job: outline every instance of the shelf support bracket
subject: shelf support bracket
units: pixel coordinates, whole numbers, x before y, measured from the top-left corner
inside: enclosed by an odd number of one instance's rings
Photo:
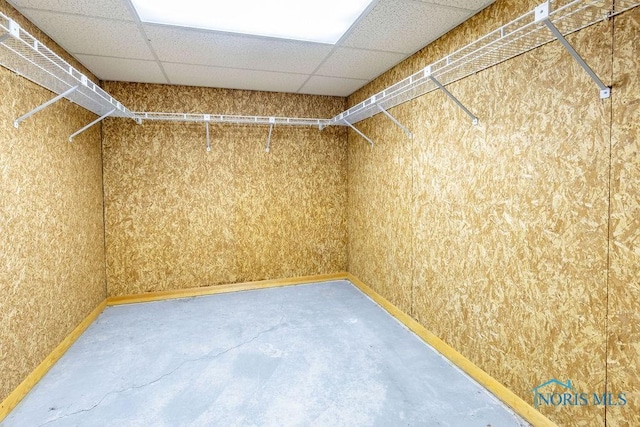
[[[352,129],[359,135],[363,138],[373,147],[374,145],[373,141],[365,135],[363,133],[350,123],[345,121],[346,125],[350,127]]]
[[[600,91],[600,98],[605,99],[611,97],[611,88],[605,85],[597,75],[572,46],[561,33],[558,29],[550,20],[550,6],[548,1],[535,8],[535,22],[543,22],[548,28],[554,36],[564,47],[597,85]]]
[[[438,81],[435,77],[430,74],[430,67],[427,67],[427,70],[425,72],[430,80],[441,90],[454,102],[469,116],[472,120],[473,125],[478,125],[479,121],[478,117],[476,116],[459,101],[455,96]]]
[[[75,86],[62,93],[25,114],[21,116],[14,121],[14,127],[18,128],[20,123],[26,119],[37,113],[42,110],[61,99],[69,95],[78,89],[79,86]]]
[[[8,19],[8,32],[0,36],[0,43],[2,43],[10,37],[14,37],[16,39],[20,39],[20,27],[14,20],[10,19]]]
[[[211,151],[210,134],[209,125],[210,119],[210,115],[206,114],[204,117],[206,126],[206,151],[209,152]]]
[[[267,153],[271,152],[270,151],[270,146],[272,134],[275,123],[275,119],[274,117],[270,117],[269,120],[270,125],[269,130],[267,144],[265,151]]]
[[[385,115],[394,123],[399,127],[402,129],[409,139],[413,139],[413,134],[408,128],[403,125],[394,117],[387,111],[381,106],[378,104],[376,104],[377,108]]]
[[[116,111],[116,109],[112,109],[112,110],[100,117],[90,123],[81,129],[72,134],[69,138],[69,142],[72,142],[75,137],[106,118]]]

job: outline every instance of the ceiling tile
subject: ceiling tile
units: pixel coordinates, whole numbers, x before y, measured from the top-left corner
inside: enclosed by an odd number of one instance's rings
[[[315,74],[324,76],[371,80],[378,76],[401,61],[406,58],[405,54],[389,52],[383,52],[364,50],[349,48],[337,48],[322,66],[317,70]]]
[[[76,58],[91,71],[101,80],[152,83],[168,83],[158,63],[154,61],[148,61],[96,56],[77,54]]]
[[[144,28],[154,50],[161,61],[180,63],[273,71],[281,71],[293,73],[312,73],[332,50],[332,45],[255,37],[236,35],[200,30],[145,24]]]
[[[343,46],[377,50],[393,51],[411,54],[425,46],[463,21],[472,14],[468,11],[438,6],[427,3],[397,0],[381,0],[373,10],[360,23],[344,41]]]
[[[317,95],[340,96],[344,97],[351,94],[368,82],[368,80],[351,79],[319,76],[312,76],[306,84],[300,89],[299,93]]]
[[[475,12],[480,10],[495,2],[495,0],[414,0],[416,1],[420,1],[425,3],[429,3],[446,6],[460,8],[470,10]]]
[[[172,84],[251,90],[256,90],[280,92],[296,92],[308,77],[303,74],[294,74],[226,68],[170,63],[162,63],[164,69]]]
[[[105,0],[101,1],[83,0],[8,0],[18,9],[22,8],[39,9],[47,11],[59,12],[89,16],[107,18],[117,20],[127,20],[131,21],[135,18],[124,2],[128,0]]]
[[[42,11],[28,10],[26,16],[66,50],[73,54],[83,54],[153,60],[153,56],[143,37],[134,22],[115,21]]]

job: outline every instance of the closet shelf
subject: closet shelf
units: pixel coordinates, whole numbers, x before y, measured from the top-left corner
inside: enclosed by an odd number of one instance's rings
[[[541,19],[535,15],[539,8],[533,10],[477,40],[433,63],[412,75],[390,86],[331,119],[329,125],[352,125],[393,107],[440,88],[437,82],[445,86],[557,39],[545,23],[546,19],[556,27],[562,35],[567,35],[640,5],[639,1],[615,0],[615,10],[612,0],[549,0],[548,5],[548,17]]]
[[[153,112],[135,112],[134,117],[139,123],[146,120],[161,121],[196,122],[222,123],[235,124],[260,125],[309,126],[313,126],[321,128],[329,125],[330,119],[301,118],[262,116],[229,115],[209,114],[175,113]]]
[[[101,117],[105,116],[133,118],[133,113],[68,63],[19,26],[16,22],[0,12],[0,64],[41,86],[45,87],[58,95],[65,94],[64,97]]]

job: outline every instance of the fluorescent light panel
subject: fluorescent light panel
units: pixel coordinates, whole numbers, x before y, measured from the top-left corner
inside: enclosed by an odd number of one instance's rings
[[[373,0],[155,0],[131,0],[140,18],[144,22],[254,35],[333,44],[341,38]]]

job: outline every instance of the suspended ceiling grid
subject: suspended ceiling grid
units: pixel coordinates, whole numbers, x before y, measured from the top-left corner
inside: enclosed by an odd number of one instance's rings
[[[323,44],[142,23],[129,0],[10,0],[9,2],[102,80],[173,84],[337,96],[347,96],[493,2],[495,0],[374,0],[370,6],[336,45]]]

